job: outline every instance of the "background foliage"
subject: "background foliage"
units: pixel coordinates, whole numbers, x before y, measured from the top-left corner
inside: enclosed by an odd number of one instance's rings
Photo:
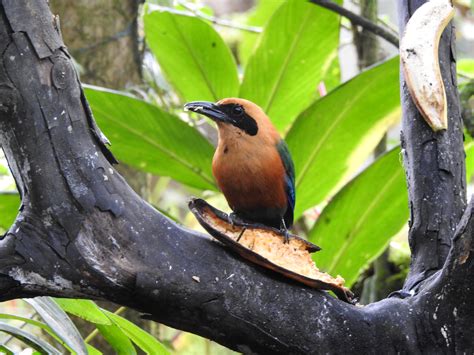
[[[141,23],[149,57],[145,57],[144,84],[123,92],[87,85],[85,92],[98,124],[113,144],[112,150],[121,162],[142,176],[138,188],[143,197],[169,216],[194,228],[198,227],[184,205],[190,195],[203,196],[219,208],[228,209],[222,196],[218,191],[211,172],[211,164],[216,138],[215,129],[208,120],[182,112],[183,103],[195,100],[217,101],[222,98],[237,96],[252,100],[262,106],[289,145],[296,166],[296,231],[324,249],[313,256],[319,268],[334,275],[339,274],[360,293],[372,267],[371,262],[384,252],[389,253],[398,268],[395,273],[404,271],[408,253],[405,228],[408,217],[407,194],[397,139],[389,135],[400,120],[398,71],[398,57],[383,56],[379,63],[362,71],[349,80],[341,80],[341,28],[348,26],[338,15],[304,1],[286,0],[260,1],[247,13],[235,16],[232,21],[252,27],[244,31],[215,25],[210,19],[213,10],[192,3],[161,1],[149,1],[142,9]],[[29,302],[35,312],[31,318],[0,313],[0,330],[22,340],[33,349],[52,352],[64,349],[78,353],[102,353],[90,344],[101,336],[116,353],[135,354],[137,350],[160,355],[175,350],[180,353],[228,352],[193,335],[161,327],[158,335],[161,342],[120,315],[124,310],[119,308],[111,312],[98,306],[93,301],[38,298]],[[1,187],[5,190],[0,195],[0,229],[7,230],[14,219],[19,201],[5,163],[0,168]],[[474,60],[459,60],[460,88],[468,87],[474,77]],[[92,325],[89,335],[81,334],[66,313],[82,318]],[[466,139],[468,177],[474,172],[473,142]],[[382,147],[386,153],[374,160],[373,151],[388,134],[389,139]],[[467,97],[467,108],[472,107],[472,92]],[[2,350],[11,353],[3,340]],[[30,331],[22,330],[25,325],[30,326]]]

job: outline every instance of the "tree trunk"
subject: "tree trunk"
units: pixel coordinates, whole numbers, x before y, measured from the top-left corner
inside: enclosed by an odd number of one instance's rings
[[[61,19],[61,31],[69,51],[81,67],[81,82],[117,89],[122,89],[128,86],[141,83],[141,53],[137,19],[140,0],[103,0],[99,1],[93,0],[78,0],[74,1],[50,0],[51,8],[54,14],[59,14]]]
[[[22,198],[22,206],[16,221],[0,243],[0,287],[2,300],[43,295],[105,299],[140,310],[154,320],[207,337],[233,349],[246,353],[412,353],[471,352],[474,347],[474,307],[472,300],[474,289],[473,203],[464,212],[465,192],[462,134],[456,90],[452,30],[450,25],[442,38],[440,53],[450,109],[449,131],[434,134],[419,116],[402,79],[403,128],[405,165],[409,184],[411,211],[410,241],[413,248],[412,270],[405,286],[411,296],[404,299],[390,298],[362,307],[346,304],[321,291],[308,288],[243,261],[206,236],[186,229],[165,218],[136,195],[112,166],[114,159],[104,144],[105,140],[95,124],[69,56],[45,0],[1,0],[0,15],[0,139]],[[402,0],[400,9],[403,24],[422,1]]]

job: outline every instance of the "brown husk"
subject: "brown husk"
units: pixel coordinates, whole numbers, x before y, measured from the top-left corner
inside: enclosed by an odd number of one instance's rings
[[[190,209],[202,226],[213,236],[246,260],[277,272],[287,277],[317,289],[333,291],[339,299],[353,304],[353,295],[349,289],[344,286],[344,280],[340,275],[335,278],[326,273],[319,271],[309,254],[321,250],[317,246],[295,235],[290,236],[289,243],[285,243],[285,237],[279,230],[259,224],[251,224],[240,221],[232,221],[228,215],[216,209],[201,199],[192,199],[189,204]],[[237,240],[244,227],[245,230],[238,243]]]

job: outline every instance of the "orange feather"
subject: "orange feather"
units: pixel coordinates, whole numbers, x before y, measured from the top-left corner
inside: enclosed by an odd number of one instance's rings
[[[235,126],[223,123],[218,123],[219,135],[219,140],[213,161],[213,173],[219,186],[226,198],[231,208],[236,211],[257,209],[274,208],[286,209],[287,197],[285,187],[285,170],[280,156],[276,147],[281,138],[262,109],[250,101],[234,98],[220,100],[217,104],[224,104],[235,103],[243,106],[246,113],[256,120],[259,129],[255,136],[250,136]]]

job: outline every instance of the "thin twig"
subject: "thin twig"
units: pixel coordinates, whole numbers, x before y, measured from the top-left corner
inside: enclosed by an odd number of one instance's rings
[[[312,3],[328,9],[341,15],[349,19],[353,23],[362,27],[368,30],[381,37],[398,48],[399,44],[398,37],[388,31],[384,28],[370,21],[365,18],[354,13],[329,0],[308,0]]]
[[[377,18],[377,23],[383,26],[384,27],[393,34],[393,35],[398,37],[399,35],[398,30],[393,24],[388,21],[387,21],[380,17]]]
[[[164,10],[174,14],[193,15],[207,21],[219,26],[231,28],[245,31],[255,33],[262,33],[262,28],[258,27],[239,24],[226,20],[217,18],[206,14],[200,11],[195,8],[184,2],[178,1],[178,3],[184,7],[188,11],[183,11],[159,5],[153,4],[149,4],[149,8],[151,11],[158,10]]]
[[[250,26],[236,23],[208,15],[198,10],[189,4],[183,1],[178,1],[178,3],[198,17],[211,22],[216,25],[242,30],[255,33],[261,33],[262,29],[259,27]]]

